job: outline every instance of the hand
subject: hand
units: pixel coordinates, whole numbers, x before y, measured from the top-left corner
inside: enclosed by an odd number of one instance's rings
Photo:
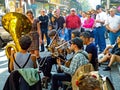
[[[15,50],[11,49],[11,55],[15,54]]]
[[[43,42],[41,38],[40,40],[40,44],[44,43]]]
[[[117,30],[113,29],[115,30],[111,30],[111,32],[116,33],[117,33]]]
[[[58,67],[59,66],[61,65],[61,61],[59,57],[57,60]]]
[[[95,20],[96,23],[100,23],[102,21],[98,20]]]
[[[112,54],[109,53],[105,56],[109,59],[110,59]]]
[[[42,23],[40,20],[39,23]]]
[[[108,50],[112,48],[114,47],[110,45],[110,46],[107,47],[107,51]]]

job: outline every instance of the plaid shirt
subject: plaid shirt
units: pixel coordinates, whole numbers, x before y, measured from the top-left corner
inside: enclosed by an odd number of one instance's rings
[[[72,76],[75,72],[81,66],[87,64],[89,62],[88,59],[85,57],[88,56],[87,52],[84,51],[78,51],[77,53],[75,53],[75,55],[73,57],[72,61],[72,60],[69,68],[62,65],[61,67],[62,70],[64,70],[64,72],[70,74]],[[83,55],[82,53],[84,53]],[[81,52],[83,52],[81,53]],[[84,54],[85,54],[85,55]]]

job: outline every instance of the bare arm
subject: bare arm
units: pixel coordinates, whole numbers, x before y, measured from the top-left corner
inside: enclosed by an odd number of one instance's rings
[[[32,58],[34,68],[37,68],[36,57],[37,56],[31,55],[31,60]]]
[[[40,26],[40,23],[37,23],[37,31],[39,35],[40,43],[42,43],[42,38]]]
[[[113,46],[108,46],[108,48],[107,46],[103,52],[103,54],[105,54],[109,53],[109,49],[113,48]]]
[[[90,62],[92,58],[92,54],[90,53],[88,53],[88,57],[89,61]]]
[[[112,31],[112,29],[110,28],[108,24],[106,26],[107,30]]]

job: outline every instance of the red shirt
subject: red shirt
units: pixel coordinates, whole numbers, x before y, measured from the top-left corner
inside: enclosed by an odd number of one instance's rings
[[[71,29],[75,29],[80,28],[81,24],[81,20],[80,19],[77,15],[70,15],[66,17],[66,27]]]

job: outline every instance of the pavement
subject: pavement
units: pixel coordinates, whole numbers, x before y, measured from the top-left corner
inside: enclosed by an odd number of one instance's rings
[[[104,76],[110,77],[109,78],[111,81],[115,89],[116,90],[120,90],[120,65],[118,62],[117,64],[113,64],[111,67],[111,71],[103,71],[103,68],[107,66],[108,65],[101,65],[99,68],[99,73],[103,75]],[[7,58],[5,54],[5,50],[4,49],[0,49],[0,90],[3,90],[3,88],[7,78],[9,75],[7,67],[8,66],[8,62]],[[48,56],[50,53],[46,51],[44,52],[40,52],[40,55],[43,56]],[[55,72],[55,68],[54,67],[56,66],[53,66],[52,72]],[[48,89],[41,89],[44,90],[50,90],[50,83]],[[107,44],[109,44],[109,42],[107,39]],[[40,73],[41,77],[43,76],[42,72],[41,75]],[[62,90],[61,88],[60,90]]]

